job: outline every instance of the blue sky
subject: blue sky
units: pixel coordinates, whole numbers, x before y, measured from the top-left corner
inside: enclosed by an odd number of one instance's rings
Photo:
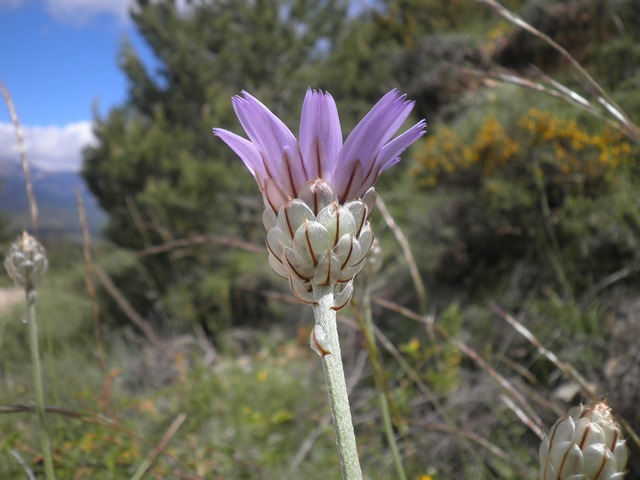
[[[24,133],[28,159],[31,164],[49,170],[80,170],[82,147],[94,141],[91,127],[93,116],[93,103],[97,102],[101,115],[105,115],[112,107],[125,101],[127,93],[126,79],[117,67],[117,56],[123,41],[126,37],[149,66],[154,64],[153,55],[136,31],[127,13],[133,0],[0,0],[0,79],[11,93]],[[18,161],[14,129],[6,106],[0,97],[0,162]],[[361,3],[368,4],[370,0],[354,0],[351,7],[356,10]],[[179,8],[185,12],[187,0],[175,0]]]
[[[152,56],[135,30],[127,15],[129,0],[0,0],[0,79],[10,92],[25,134],[28,159],[35,165],[52,170],[77,170],[80,165],[80,151],[82,146],[93,141],[91,126],[93,102],[98,102],[100,112],[104,115],[110,108],[126,99],[126,82],[117,65],[117,55],[124,39],[128,38],[147,62],[152,62]],[[14,132],[6,104],[0,105],[0,162],[17,160]]]

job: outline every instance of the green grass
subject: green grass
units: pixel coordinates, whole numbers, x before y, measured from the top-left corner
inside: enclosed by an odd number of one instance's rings
[[[96,355],[90,302],[79,288],[77,271],[48,273],[38,293],[37,307],[44,374],[46,404],[65,411],[48,413],[57,477],[62,478],[129,479],[161,439],[169,426],[180,414],[187,418],[153,463],[147,478],[175,478],[189,474],[203,478],[264,479],[287,477],[314,479],[327,478],[327,472],[339,471],[333,431],[329,423],[318,427],[329,412],[320,363],[307,344],[293,336],[288,340],[280,330],[252,332],[251,347],[243,348],[229,335],[227,340],[219,338],[221,346],[213,362],[205,363],[206,353],[193,335],[177,335],[157,347],[144,345],[132,336],[127,327],[117,330],[105,329],[106,370],[109,377],[109,400],[106,409],[104,381]],[[23,307],[19,305],[0,317],[2,348],[0,352],[0,406],[31,405],[33,396],[26,327],[21,320]],[[0,414],[0,471],[3,479],[23,479],[26,473],[10,451],[17,451],[37,476],[42,475],[35,412],[5,413]],[[292,474],[288,470],[300,446],[319,427],[319,436]],[[369,478],[389,478],[377,468],[384,463],[391,470],[391,460],[382,453],[370,468]],[[380,453],[375,440],[362,440],[375,455]]]

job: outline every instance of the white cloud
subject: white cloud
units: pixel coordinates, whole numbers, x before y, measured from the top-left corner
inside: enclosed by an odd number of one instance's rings
[[[114,17],[123,24],[129,22],[129,10],[134,4],[133,0],[46,0],[47,8],[50,14],[60,22],[67,23],[84,24],[93,17],[99,15],[110,15]],[[187,0],[175,0],[176,7],[181,14],[186,15],[190,9]],[[0,6],[3,2],[14,3],[19,3],[25,0],[0,0]]]
[[[66,170],[79,171],[81,164],[81,151],[84,146],[95,143],[95,139],[90,121],[82,121],[68,124],[64,126],[22,126],[28,163],[43,169],[57,171]],[[0,162],[9,161],[14,162],[19,161],[19,157],[14,127],[11,123],[0,122]]]
[[[104,14],[116,17],[120,22],[125,23],[128,21],[128,12],[133,0],[46,0],[47,8],[51,15],[59,21],[69,23],[83,24],[95,16]]]

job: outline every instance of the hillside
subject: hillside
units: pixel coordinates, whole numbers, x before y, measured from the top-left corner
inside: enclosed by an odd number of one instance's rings
[[[76,194],[79,187],[82,191],[86,212],[92,234],[98,233],[105,221],[106,216],[86,187],[82,178],[78,173],[67,171],[53,172],[31,167],[31,177],[35,195],[39,208],[39,215],[40,227],[43,232],[65,234],[77,232],[79,228],[77,216]],[[0,212],[6,213],[12,219],[12,224],[19,228],[29,224],[29,209],[22,169],[18,163],[7,162],[0,165]]]

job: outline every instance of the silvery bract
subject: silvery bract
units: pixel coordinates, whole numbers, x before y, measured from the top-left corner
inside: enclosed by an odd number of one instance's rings
[[[269,262],[275,272],[289,280],[293,292],[302,301],[313,304],[316,300],[314,286],[332,286],[335,294],[334,308],[339,309],[349,301],[352,291],[352,280],[361,270],[375,238],[368,221],[375,204],[374,184],[381,173],[397,163],[402,152],[425,132],[425,122],[421,121],[397,137],[392,139],[410,114],[414,104],[394,90],[388,93],[374,106],[343,143],[337,107],[330,94],[308,89],[302,108],[299,139],[271,112],[259,101],[246,92],[232,99],[234,109],[250,140],[223,129],[214,129],[214,133],[225,141],[241,158],[256,180],[263,196],[265,206],[264,225],[268,232]]]
[[[35,238],[24,232],[10,247],[9,251],[5,259],[4,264],[8,274],[12,279],[16,285],[25,288],[30,287],[34,287],[39,283],[46,272],[48,267],[48,262],[44,248]]]
[[[580,406],[570,409],[566,417],[561,418],[552,428],[541,444],[539,453],[540,467],[539,480],[620,480],[624,478],[626,465],[628,460],[628,451],[620,429],[612,415],[609,407],[604,402],[588,406]]]

